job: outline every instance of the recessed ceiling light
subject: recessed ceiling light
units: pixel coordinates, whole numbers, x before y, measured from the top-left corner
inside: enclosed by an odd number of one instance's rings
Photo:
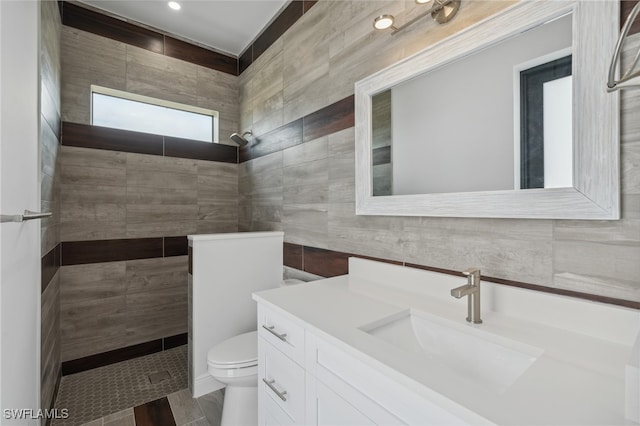
[[[168,1],[168,5],[171,9],[175,10],[179,10],[181,9],[181,5],[178,2],[174,1],[170,1],[169,3]]]

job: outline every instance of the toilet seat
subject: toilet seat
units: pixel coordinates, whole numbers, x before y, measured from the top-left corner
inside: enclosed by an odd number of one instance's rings
[[[257,366],[257,331],[253,331],[235,336],[220,343],[209,350],[207,357],[207,362],[210,369],[221,370],[227,370],[246,369]]]

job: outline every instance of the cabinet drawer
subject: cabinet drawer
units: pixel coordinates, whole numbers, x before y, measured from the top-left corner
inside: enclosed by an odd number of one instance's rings
[[[291,424],[303,424],[304,420],[305,394],[305,374],[302,368],[261,337],[259,341],[259,373],[258,382],[260,397],[263,401],[265,406],[271,406],[275,403],[291,420]]]
[[[304,362],[304,352],[305,346],[304,339],[305,333],[303,328],[281,314],[273,311],[260,305],[258,309],[258,331],[259,335],[287,356],[302,366]]]

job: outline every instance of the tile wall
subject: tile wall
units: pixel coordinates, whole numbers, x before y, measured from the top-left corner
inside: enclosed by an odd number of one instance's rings
[[[354,202],[354,131],[352,127],[241,163],[239,172],[240,206],[239,225],[241,230],[284,230],[286,242],[302,245],[454,270],[477,266],[492,277],[640,302],[640,133],[637,117],[640,112],[640,91],[630,91],[623,94],[621,119],[622,219],[618,221],[583,221],[388,217],[356,216]],[[356,81],[391,64],[508,6],[511,2],[477,1],[464,3],[459,15],[447,25],[440,26],[426,18],[394,37],[384,32],[373,32],[371,17],[386,13],[394,14],[401,23],[415,15],[417,7],[413,1],[342,2],[320,1],[240,75],[240,122],[242,128],[251,128],[258,137],[353,94]],[[634,35],[626,53],[626,59],[638,49],[640,35]]]
[[[51,218],[41,220],[42,287],[41,304],[41,408],[49,408],[53,406],[53,400],[60,373],[60,349],[59,310],[60,278],[59,269],[60,215],[59,147],[60,129],[60,81],[61,75],[60,48],[61,20],[56,2],[44,1],[40,3],[41,40],[40,45],[41,130],[40,141],[41,211],[48,211],[53,213]]]
[[[189,234],[236,231],[238,202],[237,164],[91,148],[65,145],[63,134],[60,158],[62,268],[60,275],[61,357],[64,362],[187,332],[187,271],[186,238],[183,249],[168,253],[167,237],[183,237]],[[66,123],[90,124],[90,85],[94,84],[162,99],[213,109],[220,112],[220,137],[223,142],[233,132],[238,131],[237,77],[63,25],[62,32],[62,120]],[[137,242],[147,242],[152,238],[160,238],[160,251],[154,255],[134,253],[117,262],[108,251],[113,247],[136,246]],[[90,242],[92,263],[71,259],[69,249],[80,242]]]

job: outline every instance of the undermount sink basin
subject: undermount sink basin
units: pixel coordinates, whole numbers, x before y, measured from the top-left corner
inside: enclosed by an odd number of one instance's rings
[[[360,329],[401,349],[424,357],[424,363],[431,361],[447,369],[452,374],[491,388],[496,392],[501,393],[517,380],[536,360],[543,353],[541,349],[495,335],[465,324],[458,324],[417,310],[407,310],[362,326]]]

